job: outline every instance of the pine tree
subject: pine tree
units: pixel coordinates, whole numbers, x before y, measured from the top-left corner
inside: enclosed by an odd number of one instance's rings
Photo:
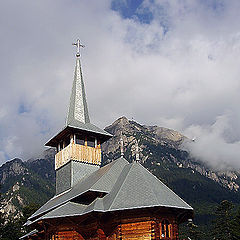
[[[240,208],[239,206],[237,213],[232,222],[232,239],[235,240],[239,240],[240,238]]]
[[[213,232],[212,231],[213,239],[216,240],[229,240],[233,239],[232,236],[232,221],[233,217],[232,213],[233,207],[234,207],[232,203],[226,200],[225,200],[220,203],[215,212],[216,218],[214,221]]]
[[[3,240],[18,240],[20,236],[20,232],[19,225],[16,223],[12,221],[9,221],[5,224],[4,225],[2,231],[1,237],[0,239]]]
[[[4,226],[4,220],[3,215],[0,211],[0,239],[2,239],[2,237]]]
[[[25,227],[23,228],[24,223],[26,223],[28,218],[40,207],[38,204],[36,204],[32,203],[24,207],[22,211],[23,215],[18,221],[17,223],[20,227],[22,231],[24,234],[21,235],[23,235],[28,232],[31,230],[29,227]]]
[[[200,231],[198,226],[193,223],[194,222],[189,222],[188,224],[189,232],[188,234],[191,240],[202,240],[203,238],[203,232]]]

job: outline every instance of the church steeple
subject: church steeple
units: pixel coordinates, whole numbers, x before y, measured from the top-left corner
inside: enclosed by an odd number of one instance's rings
[[[46,146],[56,147],[57,151],[55,158],[56,182],[56,193],[58,194],[71,188],[78,181],[83,177],[97,170],[101,164],[101,144],[110,138],[112,135],[92,124],[89,117],[86,97],[80,61],[80,47],[84,47],[78,39],[76,44],[72,44],[77,46],[76,63],[70,101],[65,127],[56,135],[47,142]]]
[[[80,57],[77,57],[76,62],[74,77],[73,85],[72,86],[72,90],[71,94],[69,107],[66,121],[66,125],[73,125],[75,121],[79,121],[82,123],[90,123],[90,119],[89,117],[87,103],[84,85],[82,74],[80,59]]]

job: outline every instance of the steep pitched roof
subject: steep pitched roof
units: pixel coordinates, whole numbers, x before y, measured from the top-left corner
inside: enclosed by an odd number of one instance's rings
[[[71,190],[51,199],[29,218],[32,221],[40,217],[40,219],[53,218],[69,216],[83,215],[92,212],[108,212],[143,208],[156,207],[163,207],[183,209],[193,211],[192,207],[189,205],[138,162],[129,163],[124,158],[120,158],[101,168],[74,186]],[[73,203],[74,199],[83,196],[83,194],[90,191],[104,193],[104,197],[96,197],[96,199],[90,203],[86,204]]]
[[[126,165],[124,169],[118,180],[114,186],[113,190],[103,198],[103,203],[105,210],[111,211],[129,209],[151,207],[159,206],[164,207],[182,208],[187,209],[193,209],[184,201],[150,172],[140,164],[136,162]]]
[[[70,130],[88,132],[99,136],[99,140],[103,142],[109,139],[112,135],[96,126],[90,122],[90,118],[89,116],[87,103],[86,96],[82,74],[81,65],[79,55],[76,60],[76,64],[75,68],[74,77],[71,94],[69,106],[66,121],[65,127],[60,131],[45,144],[47,146],[56,147],[60,140],[62,140],[62,137],[68,134],[72,131]]]
[[[66,125],[71,125],[74,120],[78,121],[85,124],[86,123],[90,123],[90,119],[89,117],[87,103],[84,85],[82,74],[81,66],[80,62],[80,58],[77,57],[76,62],[74,77],[74,78],[70,100],[69,108],[66,121]]]

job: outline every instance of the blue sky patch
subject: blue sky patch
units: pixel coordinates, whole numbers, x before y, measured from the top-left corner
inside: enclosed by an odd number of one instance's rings
[[[20,103],[22,104],[19,104],[18,111],[19,114],[21,114],[29,112],[29,108],[27,108],[27,107],[24,103]]]
[[[113,0],[111,4],[111,9],[117,12],[121,15],[122,18],[129,19],[133,19],[145,24],[150,24],[153,19],[153,15],[151,11],[147,8],[142,7],[143,0],[119,0]]]
[[[223,11],[224,9],[224,1],[220,0],[202,0],[202,2],[200,0],[200,3],[202,3],[208,8],[214,10],[212,11],[217,12],[219,13]]]

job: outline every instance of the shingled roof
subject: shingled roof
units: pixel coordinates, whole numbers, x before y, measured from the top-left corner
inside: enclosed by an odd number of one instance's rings
[[[75,69],[74,78],[70,100],[69,108],[66,121],[66,125],[69,125],[73,120],[77,120],[85,124],[86,123],[90,123],[90,117],[89,119],[88,109],[85,91],[80,61],[80,57],[76,59],[76,64]]]
[[[184,201],[150,172],[139,163],[136,162],[130,163],[125,159],[121,157],[93,173],[89,176],[83,179],[70,190],[56,196],[51,199],[29,218],[30,224],[41,219],[55,218],[67,216],[78,216],[93,212],[109,212],[143,208],[156,207],[178,208],[179,209],[193,210],[193,208]],[[96,198],[91,203],[85,203],[81,202],[81,198],[88,192],[98,193],[102,193],[102,195],[96,194]]]
[[[73,83],[68,111],[65,127],[60,131],[46,143],[46,146],[56,147],[59,140],[63,135],[67,135],[72,129],[80,131],[89,132],[94,135],[98,135],[100,140],[103,142],[109,139],[112,135],[96,126],[90,122],[90,118],[89,116],[88,109],[84,84],[81,67],[80,58],[76,58],[76,63],[74,75],[74,79]]]

